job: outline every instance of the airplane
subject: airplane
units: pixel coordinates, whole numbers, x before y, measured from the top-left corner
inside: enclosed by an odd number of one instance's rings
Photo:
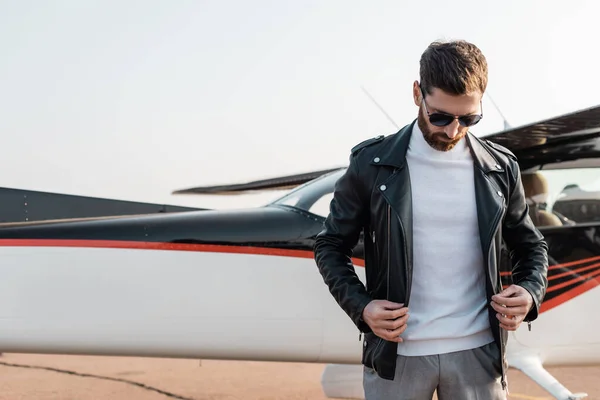
[[[363,399],[360,333],[329,293],[315,264],[312,247],[315,235],[321,231],[337,179],[345,172],[345,165],[334,168],[240,184],[190,188],[173,191],[178,195],[209,194],[232,195],[265,190],[291,189],[285,195],[261,207],[229,210],[198,210],[140,215],[126,215],[0,224],[0,348],[2,352],[186,358],[317,363],[326,364],[320,383],[327,397]],[[600,301],[600,217],[591,215],[600,193],[600,105],[482,137],[505,146],[518,157],[532,217],[549,244],[549,286],[538,320],[509,333],[507,356],[509,366],[523,372],[558,400],[579,399],[588,395],[571,392],[546,371],[547,366],[600,365],[600,315],[595,310]],[[356,274],[365,283],[363,248],[365,238],[362,234],[352,258]],[[502,271],[503,285],[510,285],[510,270]],[[574,187],[599,195],[582,196]],[[577,202],[564,203],[574,194]]]

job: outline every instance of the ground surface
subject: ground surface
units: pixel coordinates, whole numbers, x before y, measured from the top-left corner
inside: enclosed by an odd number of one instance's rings
[[[282,399],[301,400],[327,400],[320,388],[320,377],[323,369],[323,365],[246,362],[127,358],[35,355],[5,354],[0,358],[0,400],[90,400],[94,399],[129,400],[168,400],[172,399],[187,400],[278,400]],[[600,367],[583,368],[556,368],[549,371],[571,390],[588,392],[589,400],[600,399]],[[511,399],[523,399],[532,400],[551,399],[546,393],[517,371],[510,370],[509,377]]]

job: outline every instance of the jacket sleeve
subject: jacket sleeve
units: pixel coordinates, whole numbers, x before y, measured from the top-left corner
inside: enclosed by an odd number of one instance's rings
[[[359,179],[356,159],[351,155],[349,166],[345,173],[335,184],[333,198],[330,204],[330,212],[324,224],[323,230],[317,235],[314,247],[314,254],[316,263],[325,283],[333,296],[342,309],[346,312],[360,331],[365,332],[371,331],[370,327],[362,320],[362,313],[367,304],[372,300],[365,287],[356,274],[351,258],[353,249],[356,245],[368,212],[365,192]]]
[[[526,289],[532,296],[534,304],[524,321],[533,321],[538,317],[540,306],[545,296],[548,284],[547,276],[548,268],[548,248],[543,236],[533,223],[529,214],[529,210],[526,200],[519,167],[516,162],[512,162],[510,166],[513,174],[512,191],[508,200],[507,211],[504,223],[503,237],[511,251],[512,271],[512,277],[513,283]]]

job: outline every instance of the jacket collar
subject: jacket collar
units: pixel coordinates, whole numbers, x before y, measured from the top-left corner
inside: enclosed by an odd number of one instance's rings
[[[493,171],[498,172],[503,172],[504,170],[497,158],[490,152],[490,150],[483,145],[481,139],[477,138],[469,131],[466,137],[468,144],[471,150],[471,153],[477,166],[486,174]]]
[[[370,163],[374,165],[382,165],[391,166],[399,169],[403,168],[406,162],[406,155],[411,136],[416,119],[412,123],[405,126],[396,133],[388,137],[383,140],[383,145],[378,146],[380,151],[371,159]]]
[[[384,145],[380,147],[380,151],[374,155],[370,162],[372,165],[384,165],[402,169],[406,163],[406,155],[411,136],[413,131],[413,127],[417,120],[416,120],[400,129],[397,133],[392,135],[384,140]],[[476,137],[470,132],[468,132],[466,139],[476,166],[486,174],[493,171],[500,172],[504,170],[494,155],[482,144],[481,140]]]

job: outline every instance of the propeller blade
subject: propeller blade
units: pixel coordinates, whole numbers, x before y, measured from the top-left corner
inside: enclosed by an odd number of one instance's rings
[[[282,176],[260,180],[244,183],[233,184],[213,186],[207,186],[195,187],[173,191],[172,194],[185,194],[234,195],[245,194],[251,192],[257,192],[275,190],[285,190],[293,188],[317,178],[321,176],[338,170],[346,167],[339,167],[322,170],[314,171],[286,176]]]
[[[591,107],[541,121],[505,130],[485,136],[483,138],[500,144],[515,152],[527,150],[533,147],[542,146],[549,146],[567,141],[571,142],[575,140],[583,140],[600,135],[600,105]]]

